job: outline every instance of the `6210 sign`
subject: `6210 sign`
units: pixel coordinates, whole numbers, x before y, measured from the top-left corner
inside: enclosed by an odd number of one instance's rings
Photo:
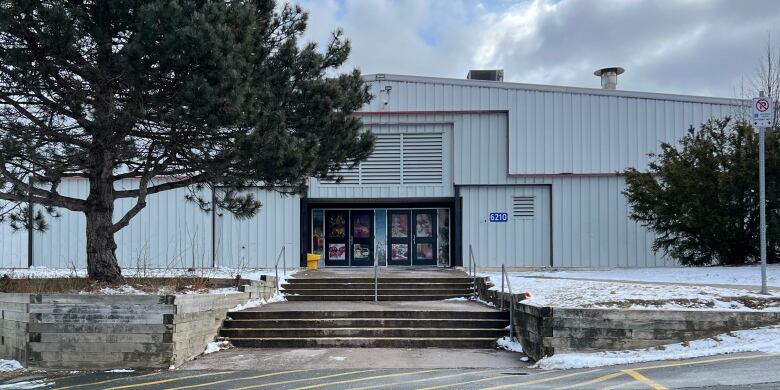
[[[494,212],[489,214],[489,221],[492,222],[507,222],[508,220],[508,213],[507,213]]]

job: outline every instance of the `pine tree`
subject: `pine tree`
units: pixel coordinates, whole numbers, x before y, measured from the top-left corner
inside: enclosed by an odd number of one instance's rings
[[[52,0],[48,1],[6,0],[0,6],[0,200],[8,201],[4,209],[0,204],[0,217],[19,222],[26,210],[18,205],[27,202],[86,214],[87,262],[90,279],[112,282],[122,278],[115,253],[114,233],[125,227],[146,205],[148,195],[184,187],[192,189],[190,199],[205,209],[218,206],[243,217],[254,216],[261,204],[239,190],[254,184],[291,193],[304,190],[308,177],[331,178],[343,163],[352,164],[368,157],[373,147],[373,137],[360,131],[361,123],[352,113],[370,100],[368,90],[358,71],[336,75],[337,69],[346,61],[351,47],[338,30],[324,49],[298,42],[307,25],[307,13],[297,6],[278,7],[273,0],[220,1],[198,0]],[[89,181],[89,193],[85,200],[61,194],[58,187],[64,177],[83,177]],[[213,204],[197,195],[200,187],[217,184],[231,188]],[[121,215],[114,215],[114,201],[127,198],[135,199],[133,207]],[[132,177],[139,181],[136,189],[115,189],[115,182]]]
[[[658,235],[652,247],[657,251],[663,251],[684,265],[743,264],[759,261],[758,145],[756,131],[745,121],[732,122],[728,118],[719,120],[713,119],[701,125],[699,129],[691,127],[677,146],[667,143],[661,143],[661,153],[652,156],[647,172],[630,169],[623,172],[628,186],[624,192],[631,207],[631,218],[648,227]],[[780,254],[780,140],[777,129],[769,129],[767,133],[766,160],[768,235],[768,254],[770,261],[777,261]]]

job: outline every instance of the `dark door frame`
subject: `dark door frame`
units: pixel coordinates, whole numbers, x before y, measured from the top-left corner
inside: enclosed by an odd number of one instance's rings
[[[445,208],[450,208],[450,267],[463,266],[462,253],[461,233],[462,219],[461,213],[462,202],[458,195],[458,187],[455,186],[456,197],[418,198],[357,198],[349,199],[327,198],[301,198],[300,205],[300,242],[299,267],[306,267],[306,254],[312,251],[310,234],[311,230],[312,209],[319,209],[384,208],[424,208],[428,209]]]

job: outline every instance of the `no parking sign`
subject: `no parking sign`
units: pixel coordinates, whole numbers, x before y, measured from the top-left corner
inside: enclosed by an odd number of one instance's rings
[[[752,108],[753,112],[752,117],[752,122],[755,127],[771,127],[774,121],[774,114],[773,99],[770,97],[762,97],[758,98],[754,98]]]

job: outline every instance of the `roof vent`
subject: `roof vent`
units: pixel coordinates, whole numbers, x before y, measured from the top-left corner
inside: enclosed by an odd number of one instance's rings
[[[618,75],[625,73],[625,69],[621,67],[607,67],[595,71],[593,75],[601,77],[601,85],[603,89],[612,90],[617,90],[617,85]]]
[[[470,70],[467,75],[467,79],[474,80],[497,81],[503,81],[504,77],[504,71],[500,69],[496,69],[492,70]]]

